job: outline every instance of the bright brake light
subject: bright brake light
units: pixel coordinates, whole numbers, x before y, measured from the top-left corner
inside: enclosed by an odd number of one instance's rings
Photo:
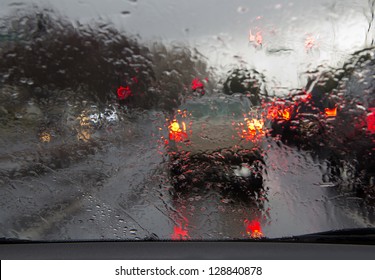
[[[281,106],[271,106],[268,110],[268,117],[269,119],[278,120],[285,120],[287,121],[291,119],[291,108],[288,107],[284,108]]]
[[[325,115],[328,117],[336,117],[337,115],[337,107],[333,108],[325,108]]]
[[[169,131],[169,139],[178,142],[180,142],[186,139],[187,139],[186,126],[185,122],[182,122],[182,127],[181,129],[180,125],[176,119],[174,119],[170,124],[168,127]]]

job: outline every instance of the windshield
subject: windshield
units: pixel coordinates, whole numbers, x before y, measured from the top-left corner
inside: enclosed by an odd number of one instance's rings
[[[312,1],[224,1],[124,0],[103,1],[73,0],[65,1],[45,0],[23,1],[2,0],[0,8],[0,237],[33,240],[222,240],[276,238],[333,230],[375,227],[375,21],[375,0],[343,1],[326,0]]]

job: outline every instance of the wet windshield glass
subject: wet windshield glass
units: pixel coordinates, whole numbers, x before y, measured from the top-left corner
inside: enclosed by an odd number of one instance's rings
[[[100,239],[143,240],[226,240],[283,237],[331,230],[375,227],[375,0],[343,1],[326,0],[312,1],[225,1],[123,0],[101,1],[75,0],[63,1],[47,0],[23,1],[2,0],[0,8],[0,237],[36,240],[96,240]]]

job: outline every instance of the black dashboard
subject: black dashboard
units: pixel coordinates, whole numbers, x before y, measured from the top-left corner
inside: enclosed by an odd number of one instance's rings
[[[34,259],[73,260],[87,259],[91,260],[100,259],[119,260],[117,259],[140,260],[147,260],[154,259],[158,260],[209,259],[217,260],[221,259],[236,260],[252,259],[265,260],[317,260],[321,259],[328,260],[366,260],[375,259],[375,251],[373,245],[344,244],[302,243],[276,242],[249,242],[241,241],[219,242],[196,242],[142,241],[136,242],[112,241],[99,241],[97,242],[63,242],[41,243],[16,243],[0,244],[0,259],[7,260],[17,259],[28,260]]]

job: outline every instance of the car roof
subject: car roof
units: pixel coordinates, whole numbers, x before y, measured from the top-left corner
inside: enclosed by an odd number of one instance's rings
[[[251,101],[247,96],[240,94],[232,95],[228,95],[220,94],[218,95],[204,96],[200,98],[190,99],[180,106],[179,110],[183,111],[186,110],[193,117],[200,117],[212,115],[217,116],[224,115],[222,116],[236,114],[241,115],[249,111],[253,107]]]

